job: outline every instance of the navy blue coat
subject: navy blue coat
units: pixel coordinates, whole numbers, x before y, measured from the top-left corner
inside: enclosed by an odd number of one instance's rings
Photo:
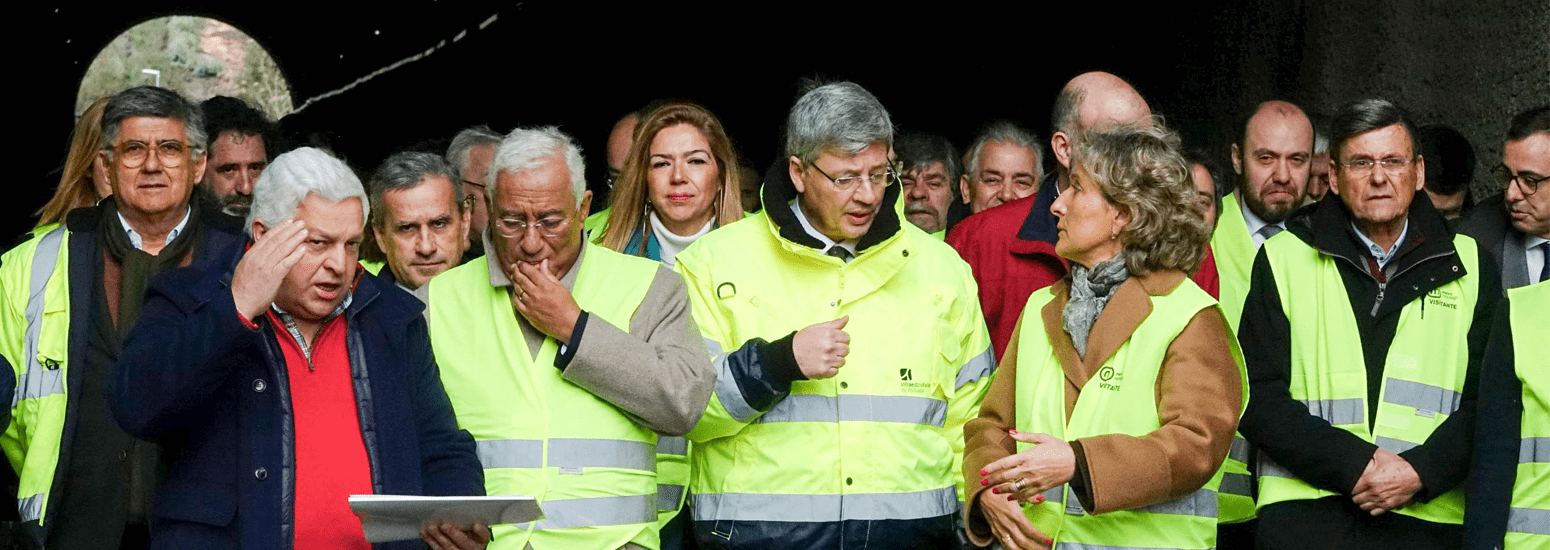
[[[155,280],[140,319],[125,344],[117,370],[109,381],[109,404],[118,423],[130,434],[162,443],[169,470],[158,489],[152,512],[152,548],[288,549],[294,539],[294,422],[283,356],[267,318],[260,321],[260,330],[250,330],[239,320],[230,286],[233,271],[245,248],[241,244],[224,251],[209,267],[176,269]],[[471,435],[459,429],[433,359],[420,301],[368,274],[363,274],[346,311],[348,347],[360,420],[375,494],[484,495],[483,475]],[[425,548],[419,540],[381,545],[377,548]]]

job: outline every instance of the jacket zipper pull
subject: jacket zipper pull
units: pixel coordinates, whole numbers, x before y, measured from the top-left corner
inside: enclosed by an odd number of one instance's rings
[[[1386,288],[1386,283],[1380,282],[1378,286],[1378,292],[1370,314],[1371,317],[1375,317],[1382,302],[1383,302]]]

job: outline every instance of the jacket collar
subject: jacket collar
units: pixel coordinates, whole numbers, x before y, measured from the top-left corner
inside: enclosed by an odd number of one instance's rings
[[[1051,288],[1054,297],[1040,311],[1047,336],[1069,382],[1079,389],[1105,364],[1130,337],[1152,311],[1152,296],[1167,295],[1180,285],[1186,277],[1181,271],[1159,271],[1131,277],[1122,283],[1100,314],[1091,330],[1085,358],[1078,355],[1071,338],[1063,328],[1063,309],[1069,298],[1069,276],[1055,283]]]
[[[1287,222],[1287,229],[1303,241],[1325,255],[1343,259],[1355,265],[1364,267],[1360,270],[1366,273],[1370,254],[1352,228],[1353,219],[1346,205],[1332,192],[1319,202],[1296,211]],[[1390,261],[1385,271],[1395,274],[1402,273],[1419,263],[1441,256],[1454,255],[1454,261],[1458,262],[1452,240],[1452,231],[1424,193],[1417,192],[1407,213],[1409,227],[1395,258]]]
[[[781,157],[767,171],[761,192],[764,211],[778,229],[778,234],[784,239],[807,247],[822,250],[823,244],[806,233],[792,211],[787,205],[799,197],[789,176],[787,157]],[[861,253],[901,232],[899,216],[895,205],[899,198],[901,185],[895,184],[885,188],[882,203],[870,228],[858,241],[857,250]]]
[[[1027,215],[1014,240],[1012,240],[1009,248],[1011,253],[1024,256],[1041,255],[1053,257],[1069,270],[1069,263],[1055,253],[1055,244],[1058,238],[1057,219],[1049,209],[1058,196],[1057,174],[1052,172],[1043,179]]]

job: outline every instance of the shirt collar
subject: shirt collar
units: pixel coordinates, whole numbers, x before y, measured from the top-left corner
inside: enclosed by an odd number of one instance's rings
[[[834,241],[816,229],[810,222],[801,208],[799,199],[793,199],[790,204],[792,211],[805,232],[824,245],[819,252],[825,252],[837,245],[847,250],[853,257],[857,256],[857,246],[860,239],[851,239],[839,242]]]
[[[1523,236],[1523,241],[1526,249],[1530,249],[1543,243],[1550,242],[1550,240],[1540,236],[1525,233]]]
[[[1239,201],[1240,208],[1247,226],[1248,232],[1255,242],[1256,248],[1262,246],[1265,239],[1266,238],[1259,233],[1265,226],[1274,225],[1284,230],[1286,228],[1284,222],[1272,224],[1263,220],[1253,213],[1249,207],[1246,199]]]
[[[1392,260],[1407,236],[1409,223],[1407,218],[1399,236],[1388,250],[1384,251],[1380,246],[1370,239],[1352,222],[1351,228],[1361,241],[1368,252],[1378,264],[1380,268],[1385,267],[1387,263]]]
[[[143,236],[138,233],[121,213],[117,214],[123,228],[126,232],[131,245],[137,250],[143,250]],[[191,207],[187,207],[185,214],[181,221],[168,233],[165,243],[170,243],[177,238],[186,226],[191,216]]]
[[[514,286],[512,282],[505,274],[501,266],[497,249],[492,241],[487,228],[481,232],[486,254],[489,280],[492,287],[507,287]],[[568,290],[573,290],[575,279],[588,247],[586,243],[590,237],[588,232],[583,231],[581,238],[583,242],[577,258],[567,273],[560,278],[561,285]]]

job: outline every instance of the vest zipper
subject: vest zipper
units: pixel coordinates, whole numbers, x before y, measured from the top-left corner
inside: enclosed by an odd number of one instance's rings
[[[1372,308],[1369,315],[1375,317],[1384,299],[1385,295],[1386,283],[1382,282],[1378,282],[1378,291]]]

